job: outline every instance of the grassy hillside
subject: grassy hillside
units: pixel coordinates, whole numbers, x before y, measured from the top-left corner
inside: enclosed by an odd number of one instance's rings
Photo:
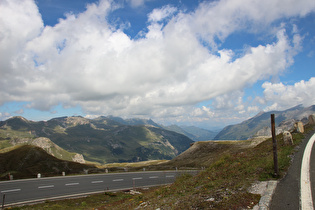
[[[21,117],[14,117],[0,123],[0,150],[11,145],[16,139],[20,141],[24,139],[31,141],[39,137],[49,138],[53,142],[62,148],[72,153],[78,153],[83,155],[85,160],[93,162],[97,162],[102,164],[116,162],[131,162],[152,160],[171,159],[187,149],[193,141],[186,136],[151,125],[129,125],[121,124],[115,120],[104,117],[100,117],[96,119],[92,120],[81,117],[67,117],[55,118],[45,122],[35,122],[29,121]],[[142,121],[137,119],[128,123],[141,123]],[[151,120],[144,122],[154,124]],[[62,158],[65,154],[57,157]]]
[[[64,160],[79,162],[81,163],[85,163],[84,159],[80,159],[76,158],[78,154],[77,153],[69,152],[63,149],[57,145],[53,143],[50,139],[44,137],[40,137],[38,138],[15,138],[8,140],[0,140],[0,153],[2,153],[10,151],[16,148],[16,145],[31,145],[40,147],[46,151],[46,152],[55,157]]]
[[[67,200],[55,202],[47,202],[39,205],[22,207],[22,209],[110,209],[221,209],[251,209],[259,202],[261,195],[248,192],[248,189],[254,182],[282,178],[286,172],[291,162],[291,158],[294,153],[296,145],[297,147],[305,136],[303,134],[293,133],[294,145],[284,145],[281,134],[277,136],[278,148],[278,161],[280,173],[278,177],[274,176],[272,140],[268,139],[264,141],[261,139],[249,141],[225,142],[227,144],[217,144],[217,149],[214,141],[206,147],[214,149],[210,152],[207,149],[203,150],[208,142],[201,142],[192,147],[193,151],[197,148],[193,157],[187,154],[183,155],[181,165],[185,160],[195,159],[195,163],[202,162],[202,157],[212,159],[211,163],[203,163],[207,168],[195,176],[184,174],[178,178],[173,184],[165,186],[143,190],[144,189],[136,189],[143,194],[132,195],[128,191],[115,193],[107,192],[78,199]],[[310,132],[314,133],[315,126],[306,126],[306,132]]]
[[[40,148],[30,145],[23,145],[21,146],[17,146],[13,149],[5,153],[0,153],[0,179],[7,180],[8,178],[8,173],[14,176],[14,179],[21,178],[35,178],[39,172],[44,176],[48,176],[61,175],[62,172],[66,172],[66,174],[83,173],[83,170],[95,170],[95,166],[76,163],[74,162],[61,160],[48,154],[47,152]]]
[[[214,162],[219,159],[222,155],[239,152],[244,150],[249,149],[254,147],[260,143],[266,140],[266,138],[255,138],[250,140],[238,141],[202,141],[196,142],[187,150],[178,156],[163,165],[176,166],[179,168],[194,168],[208,167]]]

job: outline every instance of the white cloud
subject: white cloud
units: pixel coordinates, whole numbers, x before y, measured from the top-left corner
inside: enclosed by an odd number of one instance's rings
[[[305,106],[315,105],[315,101],[313,93],[315,92],[315,77],[311,77],[309,81],[305,81],[303,80],[292,85],[284,85],[283,83],[279,83],[273,84],[269,82],[265,82],[262,86],[265,90],[264,89],[264,94],[265,100],[271,104],[270,106],[266,107],[265,111],[276,110],[281,110],[289,108],[297,105],[302,104]]]
[[[0,2],[0,71],[1,75],[0,84],[0,104],[2,104],[6,101],[11,99],[15,100],[20,98],[17,88],[24,82],[24,73],[20,65],[25,65],[25,62],[19,63],[17,56],[24,48],[26,43],[39,35],[41,30],[43,27],[43,22],[36,6],[33,1],[10,1],[4,0]]]
[[[255,0],[227,0],[225,1],[215,1],[211,3],[205,2],[201,3],[199,7],[194,14],[192,18],[193,24],[196,29],[194,30],[198,31],[205,41],[207,41],[212,45],[216,45],[215,40],[216,37],[223,41],[230,34],[235,31],[239,31],[245,29],[255,31],[264,28],[274,21],[278,19],[293,16],[303,16],[315,10],[315,6],[313,0],[305,0],[301,1],[297,0],[290,0],[286,1],[282,0],[267,0],[263,1]]]
[[[106,19],[113,6],[111,1],[103,0],[98,4],[88,5],[86,11],[77,15],[70,14],[53,27],[44,26],[34,1],[3,0],[0,4],[1,8],[0,17],[0,51],[1,79],[0,103],[17,100],[30,102],[27,107],[46,110],[61,103],[68,106],[81,105],[88,115],[109,114],[124,116],[166,116],[178,119],[190,118],[203,119],[225,114],[232,118],[231,114],[223,111],[229,108],[241,114],[246,110],[241,98],[237,97],[235,103],[226,97],[251,85],[260,80],[275,76],[284,71],[293,61],[293,57],[300,48],[301,38],[297,33],[293,41],[287,37],[285,30],[281,29],[275,35],[277,41],[264,45],[250,47],[240,58],[234,59],[234,52],[230,49],[222,49],[216,54],[209,50],[203,41],[216,47],[215,36],[222,41],[233,32],[245,29],[251,32],[263,24],[267,25],[280,18],[294,16],[302,16],[315,9],[311,1],[292,1],[285,3],[279,0],[261,1],[226,1],[204,2],[192,13],[178,12],[176,8],[167,6],[152,11],[148,17],[148,32],[141,38],[133,40],[121,30],[109,24]],[[214,108],[221,109],[222,113],[206,107],[197,108],[192,105],[215,98]],[[130,1],[133,6],[143,5],[143,1]],[[157,22],[168,19],[162,24]]]
[[[166,18],[172,16],[177,10],[178,9],[169,5],[167,5],[159,9],[154,9],[148,16],[148,20],[151,22],[157,22],[161,21]]]
[[[9,119],[11,117],[10,113],[6,112],[0,112],[0,120],[3,121]]]

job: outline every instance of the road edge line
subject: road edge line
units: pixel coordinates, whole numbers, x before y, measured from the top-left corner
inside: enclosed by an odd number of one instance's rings
[[[315,140],[315,134],[313,134],[313,135],[309,140],[304,151],[301,167],[300,186],[300,204],[301,210],[310,210],[314,209],[312,195],[310,179],[310,160],[312,148],[314,144]]]
[[[10,207],[17,206],[30,205],[40,203],[47,201],[53,201],[67,199],[72,199],[87,196],[95,194],[110,192],[115,192],[129,190],[134,189],[131,187],[126,187],[128,188],[123,188],[108,190],[104,189],[104,190],[90,192],[74,194],[51,197],[39,199],[37,199],[26,201],[22,201],[14,203],[9,203],[4,205],[4,207]],[[148,185],[135,187],[138,188],[147,188],[154,187],[163,186],[171,184],[172,183],[164,183],[166,184],[162,184]]]

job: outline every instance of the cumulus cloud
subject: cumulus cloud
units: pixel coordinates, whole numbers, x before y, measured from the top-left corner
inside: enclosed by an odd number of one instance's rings
[[[167,5],[159,9],[154,9],[148,16],[148,20],[151,22],[157,22],[161,21],[166,18],[174,14],[177,10],[177,8],[175,7],[169,6],[171,5]]]
[[[88,5],[85,12],[76,15],[70,14],[54,26],[43,26],[43,22],[34,1],[2,0],[0,4],[0,50],[1,80],[0,103],[11,101],[28,101],[27,108],[46,110],[61,103],[66,106],[80,105],[87,114],[110,114],[122,116],[149,116],[157,118],[163,116],[193,118],[210,118],[215,116],[215,112],[209,107],[196,108],[192,105],[215,98],[214,106],[219,109],[223,107],[228,108],[226,96],[251,85],[258,81],[279,74],[292,64],[294,56],[299,49],[299,43],[303,40],[297,34],[293,41],[289,39],[285,30],[280,28],[275,35],[276,41],[264,45],[252,46],[241,56],[235,59],[232,49],[222,49],[215,54],[208,46],[216,47],[216,37],[222,41],[233,32],[245,29],[251,32],[263,24],[268,24],[281,18],[293,16],[302,16],[314,9],[313,0],[283,2],[279,0],[257,1],[226,1],[204,2],[192,13],[184,13],[171,6],[166,6],[152,11],[148,16],[148,27],[143,37],[133,40],[122,30],[112,26],[106,19],[114,6],[112,1],[102,0],[98,3]],[[241,114],[246,110],[239,97],[234,109]],[[276,86],[265,82],[266,96],[273,96],[268,92]],[[143,4],[143,1],[130,1],[135,6]],[[166,19],[162,26],[159,22]],[[256,110],[254,105],[250,110]],[[248,29],[248,23],[252,28]]]
[[[305,81],[303,80],[292,85],[284,85],[282,82],[273,84],[269,82],[265,82],[262,86],[264,89],[264,94],[265,100],[272,104],[266,108],[265,111],[276,110],[280,110],[290,108],[297,105],[302,104],[306,106],[314,105],[315,103],[314,95],[313,94],[315,90],[315,77],[311,77],[309,81]]]
[[[314,2],[311,0],[302,0],[304,1],[291,0],[287,1],[279,0],[251,1],[253,0],[230,0],[226,1],[215,1],[211,3],[207,2],[203,2],[195,12],[193,15],[192,20],[194,23],[195,30],[202,36],[204,40],[208,42],[212,45],[216,45],[215,38],[219,39],[222,41],[233,32],[245,29],[255,31],[265,27],[269,27],[269,24],[278,19],[293,16],[304,16],[310,12],[314,11]]]

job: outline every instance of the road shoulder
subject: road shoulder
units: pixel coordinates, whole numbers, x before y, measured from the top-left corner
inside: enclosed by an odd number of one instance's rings
[[[289,168],[287,174],[279,182],[272,197],[270,208],[272,210],[281,210],[285,209],[290,210],[295,210],[300,208],[300,182],[301,168],[301,164],[304,152],[306,145],[311,137],[315,132],[315,131],[308,133],[302,141],[300,145],[296,147],[297,152],[295,154],[293,158],[291,166]]]

